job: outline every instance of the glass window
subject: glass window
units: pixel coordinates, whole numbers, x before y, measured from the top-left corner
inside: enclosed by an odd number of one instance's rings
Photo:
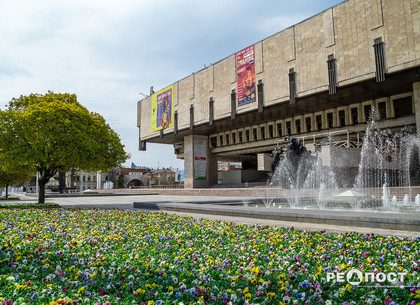
[[[395,116],[395,118],[397,118],[412,114],[412,101],[411,96],[406,97],[393,100],[393,104]]]
[[[354,107],[356,108],[351,108],[351,112],[352,122],[354,124],[358,124],[358,108]]]

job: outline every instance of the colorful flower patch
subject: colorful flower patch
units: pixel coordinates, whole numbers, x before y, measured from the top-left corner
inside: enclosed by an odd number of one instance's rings
[[[145,304],[150,305],[173,304],[350,304],[416,304],[420,299],[419,275],[420,253],[419,239],[385,237],[371,234],[355,233],[340,234],[256,225],[246,225],[165,214],[126,210],[16,210],[2,209],[0,213],[0,304]],[[365,279],[360,283],[354,284],[354,280],[341,275],[356,270],[378,280],[372,283]],[[389,273],[402,274],[390,279],[375,276]]]

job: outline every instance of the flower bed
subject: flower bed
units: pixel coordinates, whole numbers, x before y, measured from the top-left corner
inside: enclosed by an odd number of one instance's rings
[[[5,209],[3,208],[11,209],[15,208],[19,209],[32,208],[59,208],[61,207],[57,204],[53,203],[46,203],[42,204],[36,203],[10,203],[4,204],[0,203],[0,209]]]
[[[415,304],[420,297],[418,271],[420,252],[420,240],[394,237],[388,238],[371,234],[354,233],[338,234],[277,227],[238,224],[173,215],[126,210],[14,210],[2,209],[0,213],[0,304],[68,304],[72,303],[99,304],[146,304],[150,305],[169,304],[221,304],[225,303],[244,304]],[[367,283],[352,286],[347,282],[338,282],[327,278],[329,272],[343,272],[353,268],[372,273],[405,272],[404,281],[380,282],[374,287]]]

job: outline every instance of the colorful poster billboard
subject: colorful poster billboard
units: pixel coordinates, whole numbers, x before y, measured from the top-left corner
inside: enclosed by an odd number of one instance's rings
[[[173,84],[157,92],[152,95],[151,108],[152,113],[151,114],[151,131],[153,132],[173,126],[174,117],[174,112],[173,108],[174,104],[173,98],[174,88]]]
[[[255,64],[254,45],[247,48],[237,53],[236,52],[237,75],[238,106],[245,105],[256,101],[256,95],[255,72]]]
[[[174,181],[179,182],[183,182],[184,180],[184,170],[178,170],[177,168],[176,173],[176,180]]]
[[[194,139],[194,179],[197,180],[206,180],[207,178],[207,167],[206,169],[207,161],[207,141],[204,139]]]

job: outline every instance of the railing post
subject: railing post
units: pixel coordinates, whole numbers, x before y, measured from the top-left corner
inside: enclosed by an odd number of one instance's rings
[[[347,129],[347,148],[350,148],[350,141],[349,136],[349,132]]]

